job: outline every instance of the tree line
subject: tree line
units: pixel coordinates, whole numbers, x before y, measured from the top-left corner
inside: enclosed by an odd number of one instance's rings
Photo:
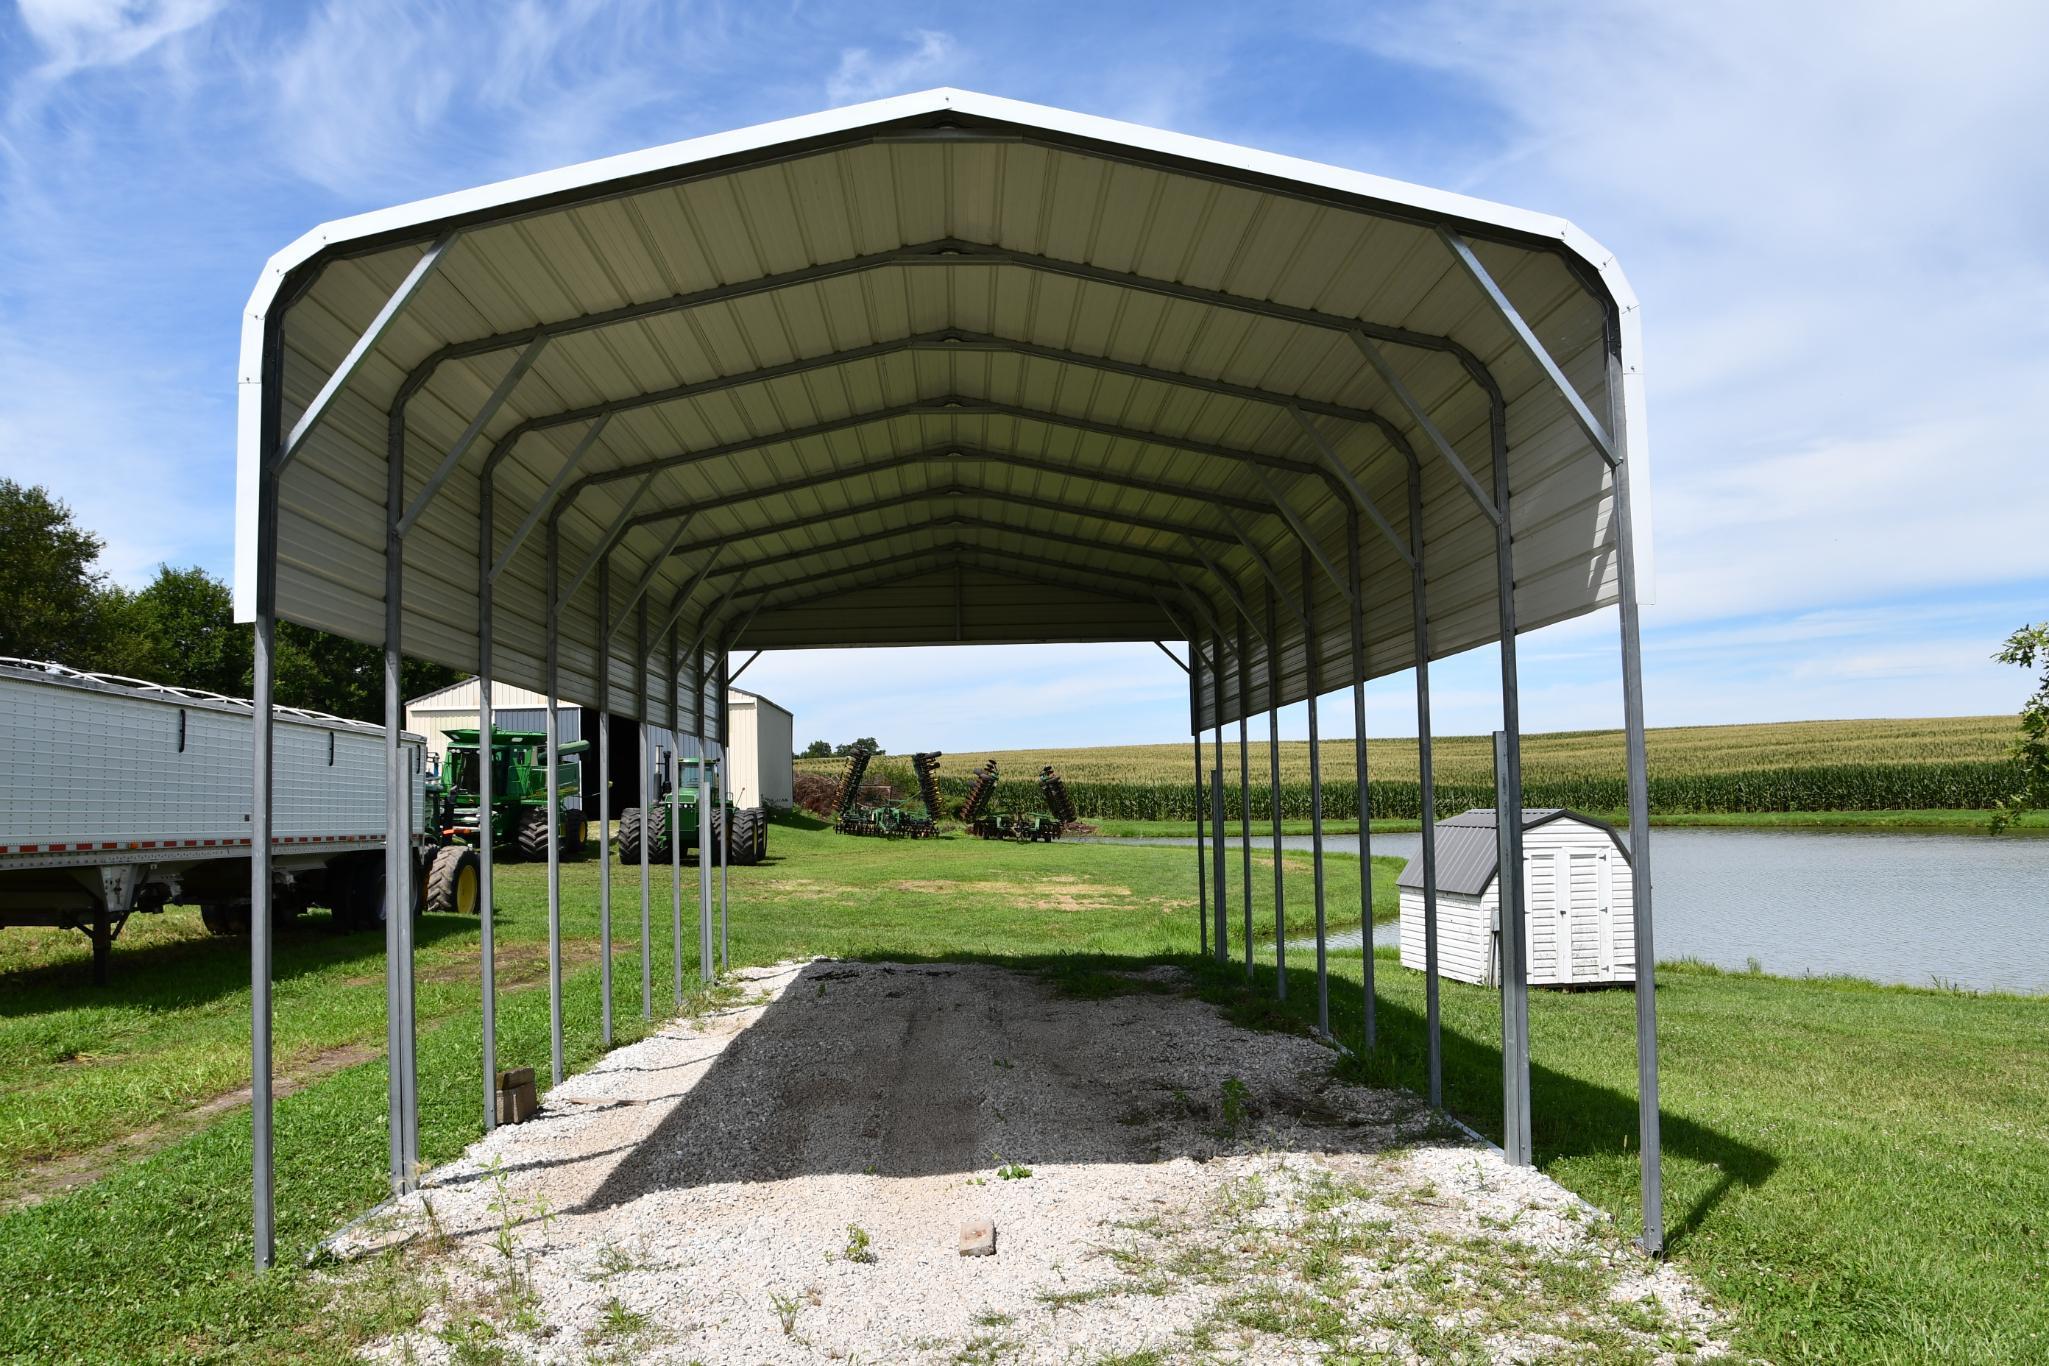
[[[50,661],[86,672],[108,673],[246,698],[253,688],[253,630],[235,622],[229,587],[202,568],[161,565],[147,585],[135,590],[113,583],[99,566],[104,539],[78,523],[71,509],[44,487],[0,480],[0,655]],[[277,626],[275,701],[370,722],[383,719],[382,649],[282,621]],[[412,697],[451,683],[462,673],[408,658],[402,666],[402,695]]]

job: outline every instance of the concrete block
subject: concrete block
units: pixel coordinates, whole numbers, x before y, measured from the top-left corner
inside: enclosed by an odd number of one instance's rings
[[[983,1217],[962,1222],[959,1232],[959,1255],[964,1256],[993,1256],[996,1251],[996,1235],[993,1220]]]
[[[497,1124],[504,1125],[523,1123],[538,1111],[537,1091],[532,1067],[502,1070],[498,1075],[499,1087],[497,1093]]]

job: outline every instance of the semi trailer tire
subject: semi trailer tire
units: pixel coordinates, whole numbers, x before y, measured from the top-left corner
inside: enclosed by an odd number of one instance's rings
[[[432,913],[469,915],[477,913],[480,897],[480,861],[476,850],[464,845],[449,845],[437,850],[427,873],[425,893],[426,910]]]

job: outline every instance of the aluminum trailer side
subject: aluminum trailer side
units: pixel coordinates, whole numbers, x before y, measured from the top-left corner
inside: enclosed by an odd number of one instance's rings
[[[95,982],[105,982],[110,948],[132,913],[158,913],[169,903],[196,905],[215,934],[242,934],[248,929],[252,705],[249,701],[106,675],[86,674],[46,662],[0,658],[0,748],[7,780],[0,787],[0,926],[55,926],[79,929],[93,942]],[[275,915],[295,916],[309,907],[329,908],[339,929],[369,928],[383,920],[385,773],[382,727],[281,706],[276,711]],[[425,754],[420,736],[403,738],[412,759],[412,827],[416,863],[425,853]]]

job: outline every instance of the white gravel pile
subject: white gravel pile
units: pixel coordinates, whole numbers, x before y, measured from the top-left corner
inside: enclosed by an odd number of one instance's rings
[[[1091,1361],[1150,1350],[1161,1360],[1297,1361],[1343,1349],[1421,1356],[1450,1341],[1492,1356],[1525,1358],[1609,1343],[1657,1357],[1714,1349],[1720,1321],[1680,1274],[1627,1253],[1600,1217],[1548,1179],[1439,1131],[1410,1094],[1332,1085],[1329,1050],[1309,1039],[1237,1029],[1161,972],[1101,1000],[1061,996],[1038,977],[982,966],[858,964],[823,960],[740,974],[748,1003],[621,1049],[549,1094],[537,1119],[482,1139],[398,1212],[439,1292],[418,1329],[377,1346],[376,1356],[442,1362],[481,1342],[523,1359],[703,1362]],[[979,1216],[996,1224],[995,1256],[959,1256],[960,1225]],[[389,1221],[351,1236],[358,1249],[389,1242]]]

